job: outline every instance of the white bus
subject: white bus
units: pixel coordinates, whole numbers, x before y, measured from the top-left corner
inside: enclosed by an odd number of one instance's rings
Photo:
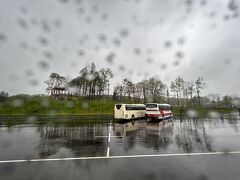
[[[168,119],[172,118],[172,116],[171,105],[167,104],[150,103],[146,104],[146,118],[157,119],[163,120],[164,119]]]
[[[117,119],[131,119],[144,118],[145,116],[146,110],[146,106],[143,104],[115,104],[114,109],[114,118]]]

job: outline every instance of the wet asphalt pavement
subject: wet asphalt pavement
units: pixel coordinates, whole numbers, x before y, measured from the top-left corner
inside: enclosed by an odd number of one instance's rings
[[[127,123],[80,125],[73,126],[44,124],[39,125],[33,124],[22,124],[6,127],[3,123],[0,128],[0,179],[99,179],[185,179],[199,179],[203,180],[212,179],[240,179],[240,119],[238,115],[233,118],[217,119],[200,119],[194,120],[186,119],[181,122],[179,119],[164,123],[147,123],[144,121],[136,121],[134,125],[131,122]],[[18,162],[18,160],[23,160],[23,162]]]

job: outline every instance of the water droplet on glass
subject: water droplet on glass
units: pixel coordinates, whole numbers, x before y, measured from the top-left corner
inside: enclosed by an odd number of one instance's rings
[[[141,49],[139,48],[134,48],[134,52],[136,55],[140,55],[141,53]]]
[[[57,0],[61,3],[65,3],[64,4],[69,2],[69,0]]]
[[[14,99],[12,102],[12,106],[15,107],[19,107],[23,106],[23,102],[24,103],[22,99]]]
[[[170,48],[171,47],[173,43],[172,42],[168,40],[168,41],[165,42],[164,45],[165,48]]]
[[[26,76],[31,77],[35,74],[34,73],[32,70],[26,70],[25,72]]]
[[[208,114],[210,118],[215,119],[216,119],[220,118],[220,114],[218,112],[210,111]]]
[[[87,18],[85,19],[87,23],[91,23],[92,21],[92,17],[88,16],[89,17],[85,17]]]
[[[92,81],[96,78],[94,74],[90,73],[86,75],[86,80],[91,81]]]
[[[44,107],[49,107],[50,105],[49,101],[46,99],[45,99],[41,101],[41,106]]]
[[[189,118],[196,118],[197,116],[197,112],[193,110],[188,110],[187,113],[186,113]]]
[[[0,42],[6,42],[7,40],[7,36],[1,32],[0,33]]]
[[[70,109],[71,108],[75,107],[74,106],[74,103],[71,101],[67,101],[65,106]]]
[[[182,59],[180,58],[184,58],[184,53],[180,51],[178,51],[178,53],[177,51],[175,55],[176,57]]]
[[[85,55],[85,51],[81,49],[78,50],[78,55],[82,57],[83,56]]]
[[[124,65],[120,65],[119,68],[119,70],[123,72],[124,70],[125,72],[125,66]]]
[[[49,65],[48,62],[42,60],[38,62],[39,67],[44,71],[47,71],[49,69]]]
[[[108,18],[108,14],[107,13],[103,13],[101,16],[101,17],[103,20],[107,20]]]
[[[163,63],[163,65],[162,63],[160,67],[163,71],[164,70],[167,68],[167,64]]]
[[[83,104],[82,102],[82,107],[83,109],[87,109],[89,106],[89,104],[85,102]]]
[[[41,24],[42,28],[44,32],[49,33],[51,32],[51,28],[48,22],[49,21],[43,20],[42,19]]]
[[[238,7],[236,0],[229,0],[228,6],[229,10],[234,11],[235,11],[239,8]]]
[[[103,42],[106,41],[107,38],[106,35],[102,34],[99,34],[99,40]]]
[[[129,33],[128,29],[124,28],[123,27],[120,31],[120,35],[122,38],[126,38],[127,37]]]
[[[28,9],[26,7],[22,7],[21,6],[20,11],[22,14],[27,14],[28,13]]]
[[[151,64],[152,62],[153,64],[153,59],[152,58],[148,58],[147,61],[147,63]]]
[[[77,10],[78,12],[78,14],[83,15],[85,13],[85,9],[82,7],[81,7]]]
[[[29,29],[28,28],[28,25],[26,21],[22,18],[18,18],[17,21],[20,27],[24,29],[25,30]]]
[[[31,79],[29,82],[31,86],[37,86],[39,82],[37,79]]]
[[[121,44],[121,42],[119,38],[114,38],[113,40],[113,44],[116,46],[120,46]]]
[[[40,37],[38,40],[41,45],[44,46],[48,46],[49,42],[48,39],[47,39],[44,37]]]
[[[111,52],[106,56],[106,60],[109,64],[113,64],[114,60],[114,59],[116,56],[117,55],[113,52]]]
[[[52,53],[48,51],[44,51],[43,54],[44,57],[50,60],[52,60],[54,57]]]

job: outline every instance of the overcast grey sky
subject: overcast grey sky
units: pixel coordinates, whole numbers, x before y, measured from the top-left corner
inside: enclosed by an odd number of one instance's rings
[[[71,78],[76,77],[81,68],[94,61],[98,68],[105,67],[111,68],[115,76],[111,83],[113,87],[126,77],[135,82],[142,80],[147,77],[156,76],[168,84],[179,75],[187,81],[195,80],[199,77],[203,77],[206,83],[204,94],[213,93],[236,95],[240,96],[239,88],[240,64],[239,58],[240,54],[240,22],[239,11],[240,1],[234,0],[213,0],[209,1],[199,0],[76,0],[0,0],[0,89],[9,92],[10,94],[27,93],[33,94],[38,93],[45,93],[45,82],[52,71]],[[114,53],[115,57],[112,64],[105,60],[110,53]],[[125,71],[121,70],[124,65]]]

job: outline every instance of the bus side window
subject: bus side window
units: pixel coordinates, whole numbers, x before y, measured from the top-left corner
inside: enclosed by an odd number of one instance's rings
[[[120,109],[122,105],[116,105],[116,109],[119,110]]]

